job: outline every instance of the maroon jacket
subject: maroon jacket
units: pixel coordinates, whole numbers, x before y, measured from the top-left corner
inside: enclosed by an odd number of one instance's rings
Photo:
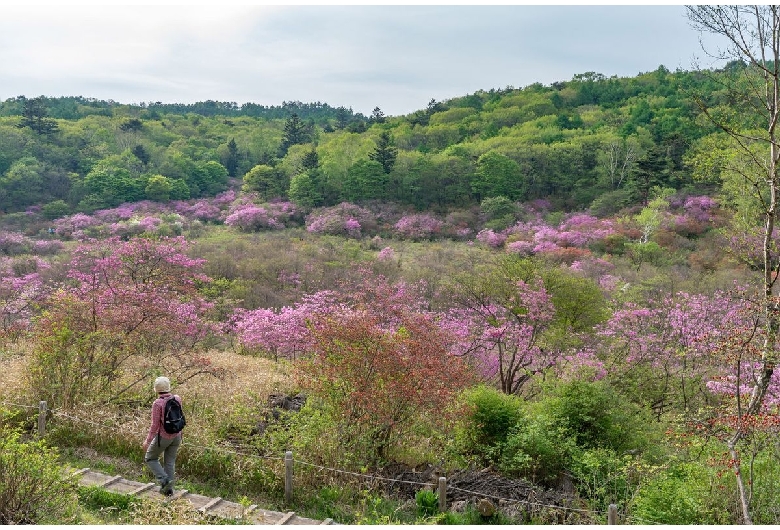
[[[181,435],[181,433],[171,434],[166,432],[163,427],[163,418],[165,403],[167,399],[171,398],[175,399],[181,404],[181,398],[177,395],[173,395],[169,393],[159,394],[159,396],[152,404],[151,423],[148,435],[147,436],[146,443],[148,446],[159,432],[160,438],[171,439]]]

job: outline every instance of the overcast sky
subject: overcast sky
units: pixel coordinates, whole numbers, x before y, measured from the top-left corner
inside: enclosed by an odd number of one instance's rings
[[[444,100],[481,90],[569,80],[576,74],[590,71],[623,77],[654,70],[662,64],[671,70],[692,68],[694,57],[702,57],[698,33],[688,26],[683,5],[629,6],[544,6],[510,5],[484,7],[395,5],[387,6],[241,6],[222,3],[218,5],[146,6],[4,6],[0,18],[0,100],[18,96],[82,96],[128,103],[156,101],[188,103],[209,100],[279,105],[284,101],[323,102],[335,107],[343,105],[368,116],[377,105],[388,115],[407,114],[425,107],[430,99]]]

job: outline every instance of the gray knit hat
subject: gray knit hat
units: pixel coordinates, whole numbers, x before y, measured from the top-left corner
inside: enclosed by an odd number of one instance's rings
[[[164,392],[169,392],[171,387],[170,381],[167,377],[161,376],[155,380],[154,385],[154,390],[159,393]]]

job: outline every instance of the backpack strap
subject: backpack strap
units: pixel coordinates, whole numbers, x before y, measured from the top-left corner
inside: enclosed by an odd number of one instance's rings
[[[160,420],[161,420],[159,425],[158,426],[158,435],[157,433],[158,447],[162,446],[161,445],[161,436],[162,426],[165,420],[165,408],[166,402],[174,395],[170,396],[168,397],[170,398],[165,398],[162,404],[162,411]]]

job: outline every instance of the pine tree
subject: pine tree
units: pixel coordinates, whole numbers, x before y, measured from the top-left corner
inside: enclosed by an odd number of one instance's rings
[[[302,122],[297,114],[293,113],[286,122],[284,128],[284,133],[279,150],[279,157],[281,158],[285,156],[290,146],[305,143],[310,140],[310,132],[308,127]]]
[[[22,120],[18,125],[19,128],[29,127],[38,134],[53,134],[58,128],[57,122],[47,116],[47,110],[44,96],[28,99],[23,96],[18,97],[23,103]]]
[[[386,174],[390,173],[395,163],[398,153],[398,149],[394,146],[393,141],[388,131],[383,131],[380,135],[375,150],[369,154],[369,159],[378,162],[382,165],[383,169]]]
[[[236,175],[238,164],[238,151],[236,143],[234,139],[235,138],[231,138],[227,145],[228,153],[225,159],[225,166],[228,171],[229,177],[235,177]]]

